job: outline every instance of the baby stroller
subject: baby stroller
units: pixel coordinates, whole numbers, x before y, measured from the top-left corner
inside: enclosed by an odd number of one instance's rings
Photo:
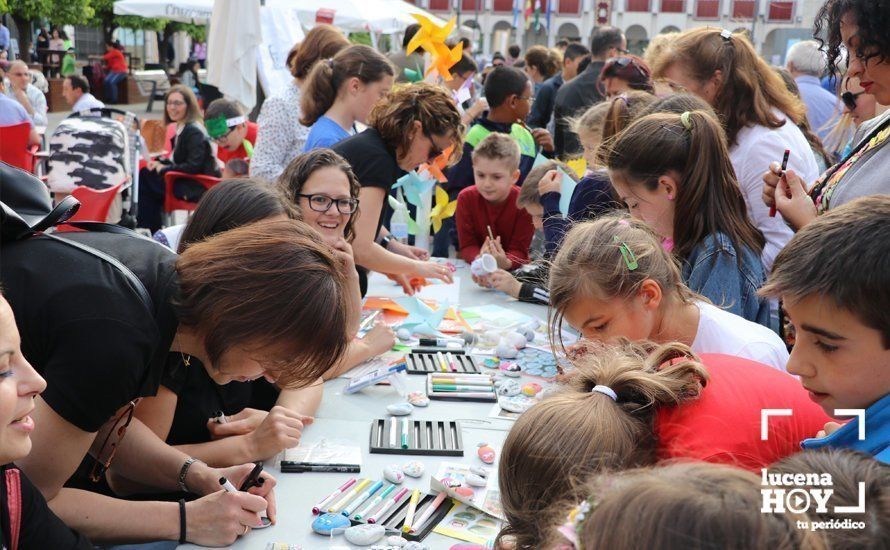
[[[135,227],[137,209],[139,164],[142,157],[142,139],[140,133],[140,121],[135,114],[118,109],[105,107],[91,109],[73,113],[61,122],[49,140],[49,154],[47,162],[47,185],[52,193],[70,193],[78,186],[84,186],[99,190],[122,184],[121,191],[112,208],[109,220],[131,228]]]

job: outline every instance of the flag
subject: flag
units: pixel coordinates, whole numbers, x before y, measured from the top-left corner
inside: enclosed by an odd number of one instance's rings
[[[546,17],[546,25],[548,33],[549,34],[551,26],[551,12],[552,4],[553,0],[547,0]]]
[[[533,10],[533,0],[525,0],[525,8],[524,12],[525,26],[526,30],[530,27],[531,23],[531,17]]]
[[[541,5],[540,0],[535,0],[534,5],[534,26],[536,30],[540,30],[540,23]]]
[[[517,29],[519,25],[520,9],[520,4],[523,0],[514,0],[513,7],[513,27]]]

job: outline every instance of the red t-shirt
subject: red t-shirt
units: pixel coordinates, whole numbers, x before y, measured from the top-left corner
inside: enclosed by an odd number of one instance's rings
[[[108,72],[127,72],[127,66],[124,55],[120,50],[114,48],[102,56],[102,59],[106,61]]]
[[[520,187],[512,186],[506,200],[499,205],[494,205],[483,198],[475,185],[462,189],[458,196],[455,215],[461,258],[470,263],[477,257],[488,235],[486,226],[490,226],[494,237],[500,237],[502,246],[512,263],[510,270],[529,262],[529,250],[534,232],[531,216],[523,209],[518,207],[516,203]]]
[[[659,442],[657,451],[658,459],[687,458],[739,466],[745,469],[756,471],[778,460],[801,450],[800,443],[804,438],[812,437],[831,420],[818,405],[811,400],[796,378],[772,368],[750,360],[719,354],[702,354],[701,359],[711,377],[698,399],[677,407],[664,407],[656,414],[655,429]],[[770,416],[768,423],[768,440],[761,441],[761,409],[792,409],[792,416]]]
[[[217,157],[224,163],[225,163],[232,159],[243,159],[248,160],[248,155],[242,142],[237,149],[230,151],[220,146],[217,151]],[[251,145],[255,145],[258,127],[256,123],[247,121],[247,130],[245,138]]]

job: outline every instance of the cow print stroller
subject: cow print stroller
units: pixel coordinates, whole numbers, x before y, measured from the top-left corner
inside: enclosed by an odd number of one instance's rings
[[[78,185],[100,190],[123,184],[112,206],[108,221],[128,227],[135,227],[138,192],[138,173],[142,150],[139,119],[135,114],[112,108],[96,108],[73,113],[61,122],[49,140],[49,151],[46,183],[52,193],[70,194]]]

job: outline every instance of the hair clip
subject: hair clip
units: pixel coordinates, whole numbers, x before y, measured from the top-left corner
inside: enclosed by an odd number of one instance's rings
[[[637,260],[633,252],[626,243],[620,240],[616,234],[613,238],[614,241],[619,244],[619,250],[626,265],[631,272],[639,267]]]
[[[680,116],[680,120],[682,124],[686,130],[690,131],[692,130],[691,111],[684,111]]]
[[[726,29],[722,29],[720,33],[721,38],[725,41],[727,42],[731,42],[732,34],[731,30]]]
[[[327,64],[330,69],[333,70],[334,66],[334,62],[333,58],[328,58],[327,60]]]
[[[596,385],[590,390],[592,394],[594,392],[609,396],[613,401],[617,402],[617,395],[615,391],[611,388],[607,386],[603,385]]]
[[[581,546],[578,534],[580,527],[592,509],[592,505],[589,499],[582,502],[571,510],[567,516],[565,523],[557,529],[566,539],[570,541],[575,549],[581,550]]]

